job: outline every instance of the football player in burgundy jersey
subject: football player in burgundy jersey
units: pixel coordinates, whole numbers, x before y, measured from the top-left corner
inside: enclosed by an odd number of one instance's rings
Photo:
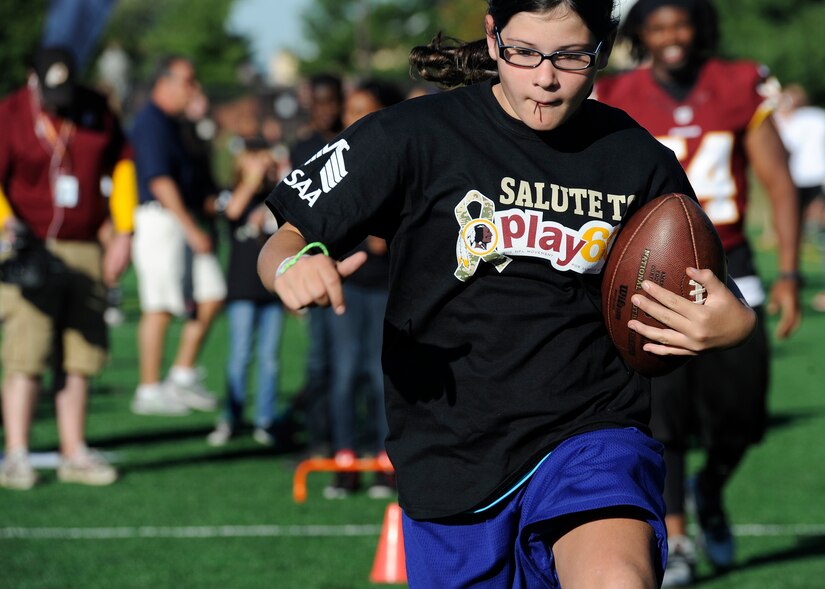
[[[752,306],[760,312],[764,303],[780,313],[776,334],[780,339],[792,334],[801,319],[798,295],[798,209],[785,151],[771,117],[776,90],[763,67],[749,61],[724,61],[713,56],[718,38],[717,14],[709,0],[638,0],[629,13],[622,32],[630,40],[634,57],[647,65],[629,72],[597,81],[595,98],[624,110],[678,156],[699,199],[720,234],[728,259],[728,271]],[[697,477],[688,482],[695,493],[703,546],[712,563],[721,569],[733,565],[733,540],[722,503],[722,488],[750,445],[758,441],[764,432],[769,359],[766,335],[763,326],[744,347],[705,355],[671,374],[653,381],[653,432],[665,445],[668,470],[665,495],[671,556],[665,584],[686,584],[692,579],[693,545],[685,536],[685,504],[684,458],[691,436],[698,435],[707,452],[707,460]],[[749,199],[747,169],[751,167],[769,195],[778,245],[778,275],[768,298],[762,290],[745,233],[744,221]]]

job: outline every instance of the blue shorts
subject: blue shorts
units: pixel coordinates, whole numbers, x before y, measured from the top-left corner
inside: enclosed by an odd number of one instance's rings
[[[556,448],[528,480],[505,500],[482,512],[437,520],[418,521],[402,516],[408,580],[411,588],[457,588],[461,587],[510,588],[560,587],[554,564],[552,546],[559,537],[577,525],[607,517],[630,517],[647,521],[654,531],[662,559],[656,563],[657,577],[661,580],[667,556],[667,536],[664,520],[665,505],[662,496],[665,470],[661,444],[634,428],[593,431],[567,439]]]

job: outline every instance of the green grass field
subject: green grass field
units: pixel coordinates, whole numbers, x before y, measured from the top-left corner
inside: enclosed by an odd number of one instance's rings
[[[0,589],[286,588],[337,589],[372,587],[368,580],[386,503],[360,495],[341,501],[325,501],[320,495],[328,474],[311,474],[308,502],[299,506],[292,501],[291,488],[296,455],[264,449],[245,436],[220,449],[208,448],[204,440],[217,415],[202,413],[180,418],[140,417],[131,414],[128,407],[136,380],[135,325],[138,315],[133,275],[124,281],[127,323],[112,330],[112,360],[106,372],[95,381],[88,422],[88,442],[117,458],[122,480],[107,489],[58,484],[53,470],[42,470],[41,483],[30,492],[0,491]],[[700,565],[701,588],[811,588],[825,586],[825,363],[825,315],[807,311],[812,293],[825,287],[817,254],[807,246],[803,264],[809,279],[802,295],[806,308],[803,326],[791,340],[775,343],[770,429],[763,443],[751,452],[729,488],[728,503],[737,536],[740,566],[724,576],[714,576],[705,562]],[[301,385],[306,338],[302,322],[289,319],[283,350],[282,401],[286,402]],[[222,391],[227,337],[226,319],[221,318],[210,336],[202,362],[208,369],[207,383],[214,391]],[[32,451],[51,452],[56,448],[53,402],[46,394],[40,403],[32,435]],[[774,273],[770,250],[760,252],[759,262],[768,281]]]

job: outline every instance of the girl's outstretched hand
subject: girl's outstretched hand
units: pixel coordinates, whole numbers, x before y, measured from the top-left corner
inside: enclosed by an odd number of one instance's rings
[[[310,305],[331,306],[336,314],[340,315],[345,312],[345,302],[342,285],[343,279],[349,276],[362,266],[367,258],[366,252],[360,251],[338,262],[323,254],[302,256],[287,270],[274,279],[274,290],[288,309],[296,311]]]
[[[632,303],[667,327],[661,328],[648,326],[636,320],[632,320],[627,324],[630,328],[652,341],[644,346],[645,351],[659,355],[671,355],[694,356],[703,351],[732,347],[744,341],[753,331],[756,325],[756,314],[751,308],[733,294],[711,271],[688,268],[686,273],[707,291],[704,304],[698,304],[661,287],[650,281],[644,281],[642,286],[647,296],[636,294],[632,297]]]

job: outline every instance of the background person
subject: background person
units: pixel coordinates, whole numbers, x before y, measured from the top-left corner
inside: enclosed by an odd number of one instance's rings
[[[226,286],[219,263],[214,253],[212,238],[199,222],[203,204],[203,194],[199,191],[198,170],[182,140],[178,120],[198,90],[195,68],[187,58],[172,55],[162,59],[156,69],[150,100],[136,117],[132,134],[136,158],[140,204],[135,216],[134,260],[141,308],[138,336],[140,379],[130,406],[135,413],[153,415],[184,415],[191,409],[212,411],[217,405],[216,398],[204,389],[196,369],[196,360],[213,320],[222,307]],[[165,340],[172,317],[185,315],[188,295],[195,301],[194,313],[187,314],[168,379],[160,381]],[[191,293],[187,292],[186,283],[191,284]]]
[[[804,227],[808,227],[815,238],[821,255],[825,263],[825,109],[810,105],[805,89],[797,84],[790,84],[783,90],[775,118],[782,140],[790,155],[789,165],[792,178],[795,185]],[[825,311],[825,290],[816,294],[812,302],[812,307],[818,311]]]
[[[309,324],[309,346],[306,358],[306,384],[296,400],[303,408],[307,433],[308,455],[327,457],[331,450],[330,399],[331,345],[330,326],[331,314],[328,308],[313,307],[308,310]],[[309,78],[309,125],[300,133],[290,152],[291,168],[299,167],[317,153],[342,130],[343,86],[340,78],[332,74],[322,73]]]
[[[262,250],[258,266],[262,279],[291,310],[312,304],[329,305],[338,316],[348,311],[341,283],[365,262],[363,252],[336,261],[370,234],[387,238],[390,254],[390,288],[384,326],[383,359],[389,428],[386,447],[397,476],[410,587],[496,586],[531,587],[653,587],[661,578],[666,552],[661,445],[645,433],[649,406],[647,382],[627,369],[608,337],[600,309],[600,275],[607,247],[562,252],[559,248],[583,235],[609,235],[643,203],[665,192],[693,193],[678,160],[625,114],[588,98],[597,69],[605,65],[615,32],[612,0],[586,2],[490,0],[484,39],[468,45],[417,48],[410,57],[414,68],[449,86],[486,81],[381,109],[349,127],[318,157],[288,175],[267,201],[284,222]],[[756,318],[710,271],[686,270],[709,290],[708,302],[700,308],[645,281],[650,298],[634,295],[632,303],[670,326],[662,332],[631,320],[628,326],[653,341],[644,348],[651,353],[692,355],[710,347],[733,345],[750,335]],[[477,248],[466,237],[477,224],[484,224],[499,237],[495,247]],[[616,207],[577,207],[575,194],[611,195]],[[548,238],[531,240],[526,221],[541,225]],[[550,196],[555,186],[556,206],[538,195]]]
[[[108,345],[107,328],[103,317],[106,299],[105,281],[114,280],[128,265],[131,234],[117,231],[106,243],[105,253],[97,239],[111,224],[101,185],[102,177],[115,175],[113,199],[134,198],[134,174],[128,142],[104,97],[76,83],[75,59],[70,50],[62,47],[45,47],[36,52],[27,84],[0,102],[0,183],[9,203],[2,223],[17,251],[11,265],[5,264],[0,292],[0,310],[4,330],[2,358],[4,372],[2,402],[6,454],[0,471],[0,486],[16,489],[30,489],[38,478],[29,461],[28,446],[32,417],[43,376],[52,357],[55,368],[55,401],[61,458],[57,473],[59,481],[105,486],[117,480],[117,471],[97,452],[85,446],[85,423],[90,377],[99,373],[105,364]]]
[[[631,40],[634,57],[650,65],[597,83],[598,100],[623,109],[675,153],[686,170],[696,194],[721,237],[728,261],[728,271],[760,318],[756,334],[738,348],[703,355],[666,376],[652,380],[653,435],[665,444],[667,525],[671,550],[665,586],[687,584],[693,581],[694,549],[685,529],[685,455],[695,434],[705,451],[705,462],[691,483],[701,533],[700,539],[712,564],[721,570],[734,564],[734,544],[723,499],[723,489],[750,446],[760,440],[766,428],[766,405],[770,360],[762,307],[767,303],[780,312],[776,333],[780,339],[792,334],[801,319],[798,297],[798,209],[785,151],[772,120],[771,87],[764,68],[748,61],[724,61],[714,57],[718,38],[717,14],[708,0],[640,0],[630,9],[623,32]],[[747,168],[751,167],[768,192],[778,241],[778,277],[767,300],[758,276],[744,226],[749,197]]]
[[[330,318],[331,360],[330,414],[332,438],[336,461],[346,464],[356,458],[356,396],[362,383],[366,396],[364,427],[369,438],[369,452],[387,461],[384,441],[388,430],[385,411],[383,373],[381,362],[383,322],[389,288],[389,259],[386,240],[370,235],[355,249],[367,253],[366,263],[351,276],[344,286],[345,296],[348,302],[348,313]],[[404,96],[391,84],[368,80],[360,84],[346,96],[342,121],[347,128],[368,114],[401,101]],[[323,490],[326,498],[342,498],[359,487],[358,472],[338,472],[334,474],[332,484]],[[387,498],[395,487],[393,477],[382,471],[376,473],[367,493],[374,498]]]
[[[279,358],[283,321],[283,309],[278,298],[264,288],[256,273],[256,261],[262,245],[276,228],[274,216],[262,203],[280,179],[277,165],[271,154],[269,145],[261,138],[250,138],[245,141],[245,147],[236,158],[236,184],[228,199],[221,202],[220,207],[229,224],[229,244],[227,311],[230,335],[229,356],[227,362],[227,389],[225,407],[215,430],[208,435],[207,442],[213,446],[223,446],[243,428],[247,393],[247,373],[255,350],[256,371],[255,386],[255,409],[253,439],[262,445],[273,446],[276,442],[274,427],[277,415],[276,406],[279,375]]]

